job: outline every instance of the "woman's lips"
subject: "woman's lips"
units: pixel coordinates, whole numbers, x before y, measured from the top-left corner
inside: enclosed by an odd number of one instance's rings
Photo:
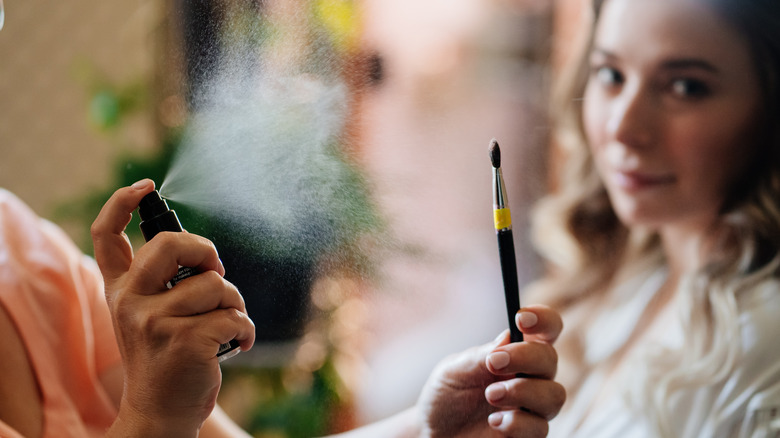
[[[673,174],[654,173],[633,171],[618,171],[613,172],[613,182],[619,187],[628,190],[637,190],[657,187],[672,184],[677,180]]]

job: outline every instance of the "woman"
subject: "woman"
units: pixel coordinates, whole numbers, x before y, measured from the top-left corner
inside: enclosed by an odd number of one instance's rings
[[[540,203],[535,216],[537,245],[552,267],[549,274],[530,289],[561,311],[568,329],[556,347],[561,355],[561,379],[570,397],[566,407],[551,427],[551,436],[571,437],[748,436],[776,436],[780,389],[780,317],[780,255],[780,140],[778,118],[780,74],[780,2],[765,0],[610,0],[594,2],[586,46],[565,79],[558,132],[565,163],[559,173],[558,190]]]

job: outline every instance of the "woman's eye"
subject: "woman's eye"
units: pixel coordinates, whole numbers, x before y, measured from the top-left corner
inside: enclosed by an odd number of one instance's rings
[[[615,69],[610,67],[603,66],[594,69],[594,73],[596,78],[601,84],[609,86],[619,85],[623,82],[623,78],[622,74]]]
[[[676,79],[671,84],[671,89],[672,93],[680,97],[690,99],[703,97],[709,94],[710,90],[708,86],[704,82],[693,79]]]

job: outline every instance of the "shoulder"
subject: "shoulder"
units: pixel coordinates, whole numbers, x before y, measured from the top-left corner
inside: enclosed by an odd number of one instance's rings
[[[738,328],[733,337],[722,340],[727,343],[738,343],[739,347],[735,352],[736,363],[720,385],[715,386],[710,394],[712,403],[704,403],[700,405],[704,410],[700,412],[703,418],[709,416],[711,423],[706,423],[708,436],[754,436],[749,432],[768,425],[767,420],[772,420],[761,413],[780,407],[780,351],[777,347],[780,331],[780,281],[770,277],[766,277],[737,293],[738,312],[736,322]]]
[[[13,226],[16,223],[23,220],[38,219],[37,215],[22,201],[12,193],[5,189],[0,188],[0,226],[5,234],[6,229]]]
[[[55,224],[38,216],[33,210],[17,197],[8,191],[0,188],[0,249],[3,255],[2,260],[24,262],[24,266],[56,265],[58,260],[79,257],[82,253],[64,231]]]
[[[0,294],[9,293],[16,286],[23,284],[33,284],[41,286],[45,283],[56,285],[60,288],[75,282],[81,283],[84,271],[94,272],[91,262],[60,227],[53,223],[40,217],[20,199],[8,191],[0,188],[0,284],[5,284],[4,291],[0,290]]]
[[[780,350],[777,346],[780,336],[780,281],[773,279],[764,282],[754,289],[744,302],[744,306],[740,314],[740,330],[743,353],[741,364],[742,370],[742,379],[752,391],[747,391],[749,396],[740,430],[740,436],[774,436],[778,429],[777,423],[780,418]]]
[[[780,351],[777,347],[780,334],[780,279],[774,278],[769,278],[760,282],[740,296],[739,332],[742,349],[741,367],[744,371],[743,378],[750,382],[750,386],[758,390],[755,395],[753,403],[762,404],[761,400],[767,401],[773,399],[776,404],[780,399]]]
[[[764,280],[742,293],[739,298],[739,321],[743,345],[747,351],[766,346],[774,346],[780,338],[780,296],[780,279],[772,277]],[[780,349],[771,348],[772,352],[780,358]]]

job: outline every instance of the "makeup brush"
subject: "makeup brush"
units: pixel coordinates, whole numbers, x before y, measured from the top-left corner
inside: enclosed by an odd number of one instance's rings
[[[501,167],[501,153],[497,139],[492,139],[489,148],[489,154],[493,170],[493,200],[494,222],[497,238],[500,262],[504,286],[504,290],[511,342],[523,342],[523,336],[515,322],[515,317],[520,308],[519,288],[511,218],[503,175]]]

